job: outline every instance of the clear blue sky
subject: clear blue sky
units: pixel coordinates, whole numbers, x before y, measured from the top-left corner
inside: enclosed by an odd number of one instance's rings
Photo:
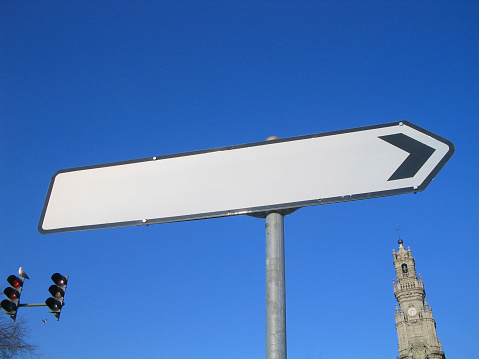
[[[304,208],[285,218],[288,352],[290,358],[319,359],[392,359],[398,355],[394,315],[392,249],[398,247],[395,229],[398,224],[406,247],[410,245],[437,323],[437,332],[448,358],[477,358],[478,288],[478,230],[479,40],[478,1],[40,1],[16,1],[0,3],[0,195],[1,237],[0,281],[23,267],[30,276],[22,295],[22,302],[43,302],[49,295],[50,275],[57,271],[71,277],[60,322],[44,308],[21,309],[19,313],[30,325],[32,342],[37,343],[46,358],[98,358],[223,359],[264,358],[265,333],[265,245],[264,220],[245,216],[146,226],[43,235],[36,230],[51,176],[61,169],[261,141],[270,136],[289,137],[404,120],[410,121],[454,142],[456,153],[426,190],[422,193]]]

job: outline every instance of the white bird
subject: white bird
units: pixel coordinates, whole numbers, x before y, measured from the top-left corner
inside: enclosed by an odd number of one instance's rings
[[[24,278],[29,279],[28,275],[25,272],[22,268],[23,267],[20,267],[18,272],[20,276]]]

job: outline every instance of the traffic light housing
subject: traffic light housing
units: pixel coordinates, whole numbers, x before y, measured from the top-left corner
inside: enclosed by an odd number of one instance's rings
[[[68,276],[63,276],[58,273],[54,273],[51,278],[54,284],[49,287],[49,291],[52,296],[47,299],[45,303],[49,308],[49,312],[54,314],[57,320],[59,320],[62,308],[65,304],[64,302],[64,298],[68,280]]]
[[[18,308],[19,308],[19,302],[21,293],[23,286],[24,278],[19,278],[14,275],[10,275],[7,279],[7,281],[10,285],[10,287],[5,288],[4,293],[7,297],[7,299],[4,299],[0,304],[3,309],[5,314],[9,315],[11,319],[15,322]]]

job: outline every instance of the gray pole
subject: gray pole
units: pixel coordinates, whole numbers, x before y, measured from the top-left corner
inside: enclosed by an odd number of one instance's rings
[[[273,211],[266,214],[266,359],[287,359],[286,340],[286,304],[285,281],[285,263],[284,240],[284,213]]]

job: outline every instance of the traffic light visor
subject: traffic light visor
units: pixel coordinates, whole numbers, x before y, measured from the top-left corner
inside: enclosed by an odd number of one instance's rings
[[[63,297],[65,292],[64,291],[63,289],[56,285],[53,285],[49,287],[49,291],[53,297],[58,298]]]
[[[14,288],[17,288],[22,287],[23,283],[23,281],[14,275],[10,275],[7,279],[8,283]]]
[[[55,311],[60,311],[62,307],[62,303],[54,298],[50,297],[45,302],[50,309],[50,310]]]
[[[67,278],[58,273],[54,273],[51,278],[56,285],[62,286],[66,286],[67,284]]]
[[[0,304],[3,309],[8,312],[13,312],[15,311],[17,307],[15,303],[10,301],[6,299],[4,299]]]
[[[4,293],[9,299],[14,300],[18,300],[20,296],[20,292],[11,287],[7,287],[6,289],[5,287]]]

